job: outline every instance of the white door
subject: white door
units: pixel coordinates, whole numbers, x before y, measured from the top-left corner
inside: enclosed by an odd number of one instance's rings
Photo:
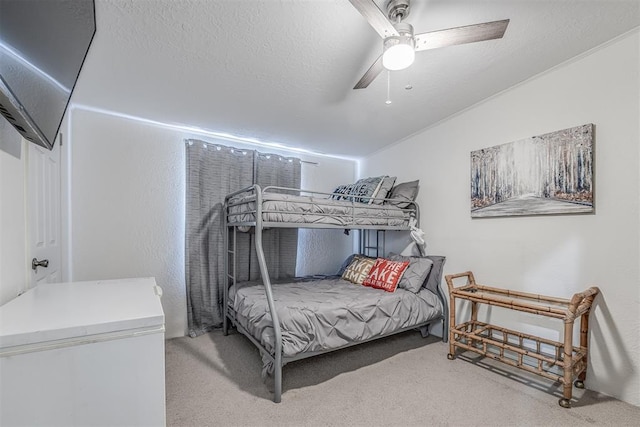
[[[27,197],[28,235],[30,252],[28,260],[31,267],[30,282],[31,287],[41,283],[53,283],[61,281],[61,244],[60,240],[61,228],[61,195],[60,136],[51,151],[32,143],[28,143],[28,162]]]

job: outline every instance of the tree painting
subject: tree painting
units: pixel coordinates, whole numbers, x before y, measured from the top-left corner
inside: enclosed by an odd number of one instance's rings
[[[471,217],[477,217],[578,213],[593,213],[593,123],[575,127],[471,152]]]

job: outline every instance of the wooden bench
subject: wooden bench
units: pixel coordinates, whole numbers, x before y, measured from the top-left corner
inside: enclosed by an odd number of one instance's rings
[[[598,287],[591,287],[583,292],[574,294],[571,299],[552,297],[485,286],[476,284],[472,271],[445,276],[449,291],[450,302],[449,343],[449,359],[454,360],[456,348],[471,351],[563,384],[563,396],[559,401],[560,407],[569,408],[572,395],[572,385],[583,389],[587,371],[589,314],[594,298],[599,292]],[[564,324],[563,341],[559,342],[478,321],[478,304],[485,304],[562,320]],[[469,322],[456,323],[455,298],[471,301],[471,313]],[[574,321],[580,317],[580,346],[573,346]],[[454,288],[454,280],[466,277],[466,284]]]

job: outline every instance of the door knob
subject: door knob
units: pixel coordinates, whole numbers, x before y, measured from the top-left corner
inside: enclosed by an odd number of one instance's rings
[[[43,259],[45,260],[38,261],[37,258],[33,258],[32,261],[32,268],[36,273],[37,271],[37,267],[41,267],[46,268],[48,267],[49,261],[48,259]]]

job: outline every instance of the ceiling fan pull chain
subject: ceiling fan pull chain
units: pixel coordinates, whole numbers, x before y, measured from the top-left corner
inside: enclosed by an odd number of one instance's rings
[[[385,104],[390,105],[392,102],[390,98],[390,76],[391,72],[387,70],[387,99],[385,102]]]

